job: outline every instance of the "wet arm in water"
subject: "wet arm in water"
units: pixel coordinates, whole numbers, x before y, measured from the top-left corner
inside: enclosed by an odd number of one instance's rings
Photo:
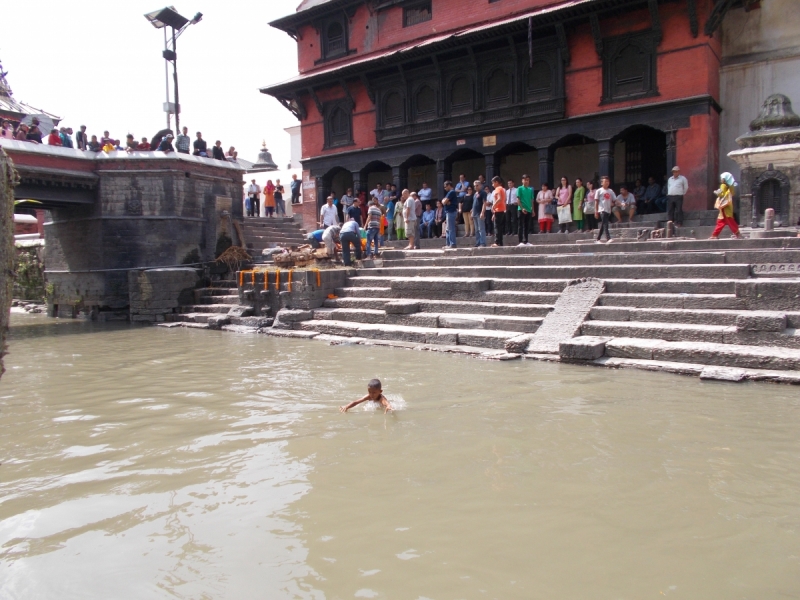
[[[370,399],[369,395],[365,395],[365,396],[358,400],[352,402],[339,408],[340,412],[346,412],[350,409]]]
[[[393,408],[385,396],[381,395],[380,400],[381,405],[385,408],[384,413],[385,415],[389,410],[393,411]]]

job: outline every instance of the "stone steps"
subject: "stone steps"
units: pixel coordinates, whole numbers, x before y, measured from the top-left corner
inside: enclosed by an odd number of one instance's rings
[[[553,309],[551,304],[519,304],[511,303],[445,300],[419,298],[412,301],[418,304],[420,313],[477,313],[490,316],[495,315],[530,317],[544,317]],[[364,310],[384,310],[388,298],[350,297],[327,299],[324,303],[324,308],[342,308]]]
[[[588,320],[581,327],[581,335],[621,338],[629,338],[652,339],[677,342],[702,342],[729,345],[767,346],[785,348],[800,348],[800,336],[795,329],[786,329],[781,332],[755,331],[741,331],[734,326],[636,321],[610,321]]]
[[[359,323],[347,321],[316,319],[299,323],[300,330],[313,331],[327,335],[407,342],[418,344],[459,345],[504,350],[506,341],[518,336],[519,332],[473,329],[450,329],[374,323]]]
[[[650,321],[708,325],[735,326],[739,316],[747,315],[750,311],[740,310],[681,309],[644,308],[605,306],[595,306],[590,313],[591,320],[608,321]],[[794,322],[800,323],[800,313],[794,313],[794,321],[790,321],[790,327],[795,327]],[[769,314],[777,315],[782,314],[776,312]]]
[[[606,342],[605,349],[606,357],[616,358],[696,364],[751,369],[763,369],[800,371],[800,349],[715,343],[711,342],[669,341],[661,339],[644,339],[619,337]]]
[[[395,278],[488,278],[511,279],[572,279],[593,277],[603,279],[676,278],[731,279],[747,279],[750,275],[750,264],[686,264],[684,265],[650,265],[643,269],[641,265],[521,266],[452,266],[428,267],[382,267],[358,270],[359,276],[381,276]]]
[[[385,324],[444,329],[473,329],[507,331],[527,333],[533,333],[537,330],[543,319],[539,317],[475,314],[469,313],[451,313],[421,312],[410,314],[398,314],[388,313],[384,310],[356,308],[325,308],[314,310],[314,318],[324,320],[347,321],[375,324]]]
[[[181,306],[179,311],[182,313],[193,313],[216,314],[227,314],[232,307],[232,304],[224,304],[218,303],[216,304],[205,304]]]
[[[201,296],[195,299],[196,304],[201,305],[221,304],[234,305],[239,305],[239,296],[238,295],[229,295]]]
[[[744,301],[733,294],[721,294],[647,293],[603,293],[598,301],[598,306],[610,307],[657,308],[690,309],[698,309],[702,308],[731,310],[744,309],[745,305]]]

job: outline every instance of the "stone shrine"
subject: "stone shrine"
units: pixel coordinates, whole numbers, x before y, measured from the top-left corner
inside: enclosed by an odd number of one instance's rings
[[[800,218],[800,117],[793,112],[790,99],[783,94],[772,94],[763,102],[759,117],[751,122],[750,131],[736,139],[741,149],[731,152],[728,156],[737,162],[741,169],[739,212],[741,222],[750,224],[753,228],[764,227],[766,210],[774,209],[774,226],[779,227],[788,227],[796,224]]]

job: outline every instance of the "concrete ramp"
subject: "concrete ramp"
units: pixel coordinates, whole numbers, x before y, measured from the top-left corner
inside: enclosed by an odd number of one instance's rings
[[[605,289],[605,283],[597,279],[589,278],[570,281],[556,302],[553,310],[547,315],[539,328],[533,335],[526,351],[530,353],[547,354],[558,354],[560,342],[571,339],[580,332],[581,326]]]

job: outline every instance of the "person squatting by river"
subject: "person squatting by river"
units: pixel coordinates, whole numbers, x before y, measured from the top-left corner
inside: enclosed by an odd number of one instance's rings
[[[394,409],[383,394],[381,381],[377,379],[373,379],[369,381],[368,386],[367,395],[358,400],[353,401],[346,405],[340,406],[339,410],[343,413],[360,404],[367,401],[377,402],[384,407],[384,413]]]

